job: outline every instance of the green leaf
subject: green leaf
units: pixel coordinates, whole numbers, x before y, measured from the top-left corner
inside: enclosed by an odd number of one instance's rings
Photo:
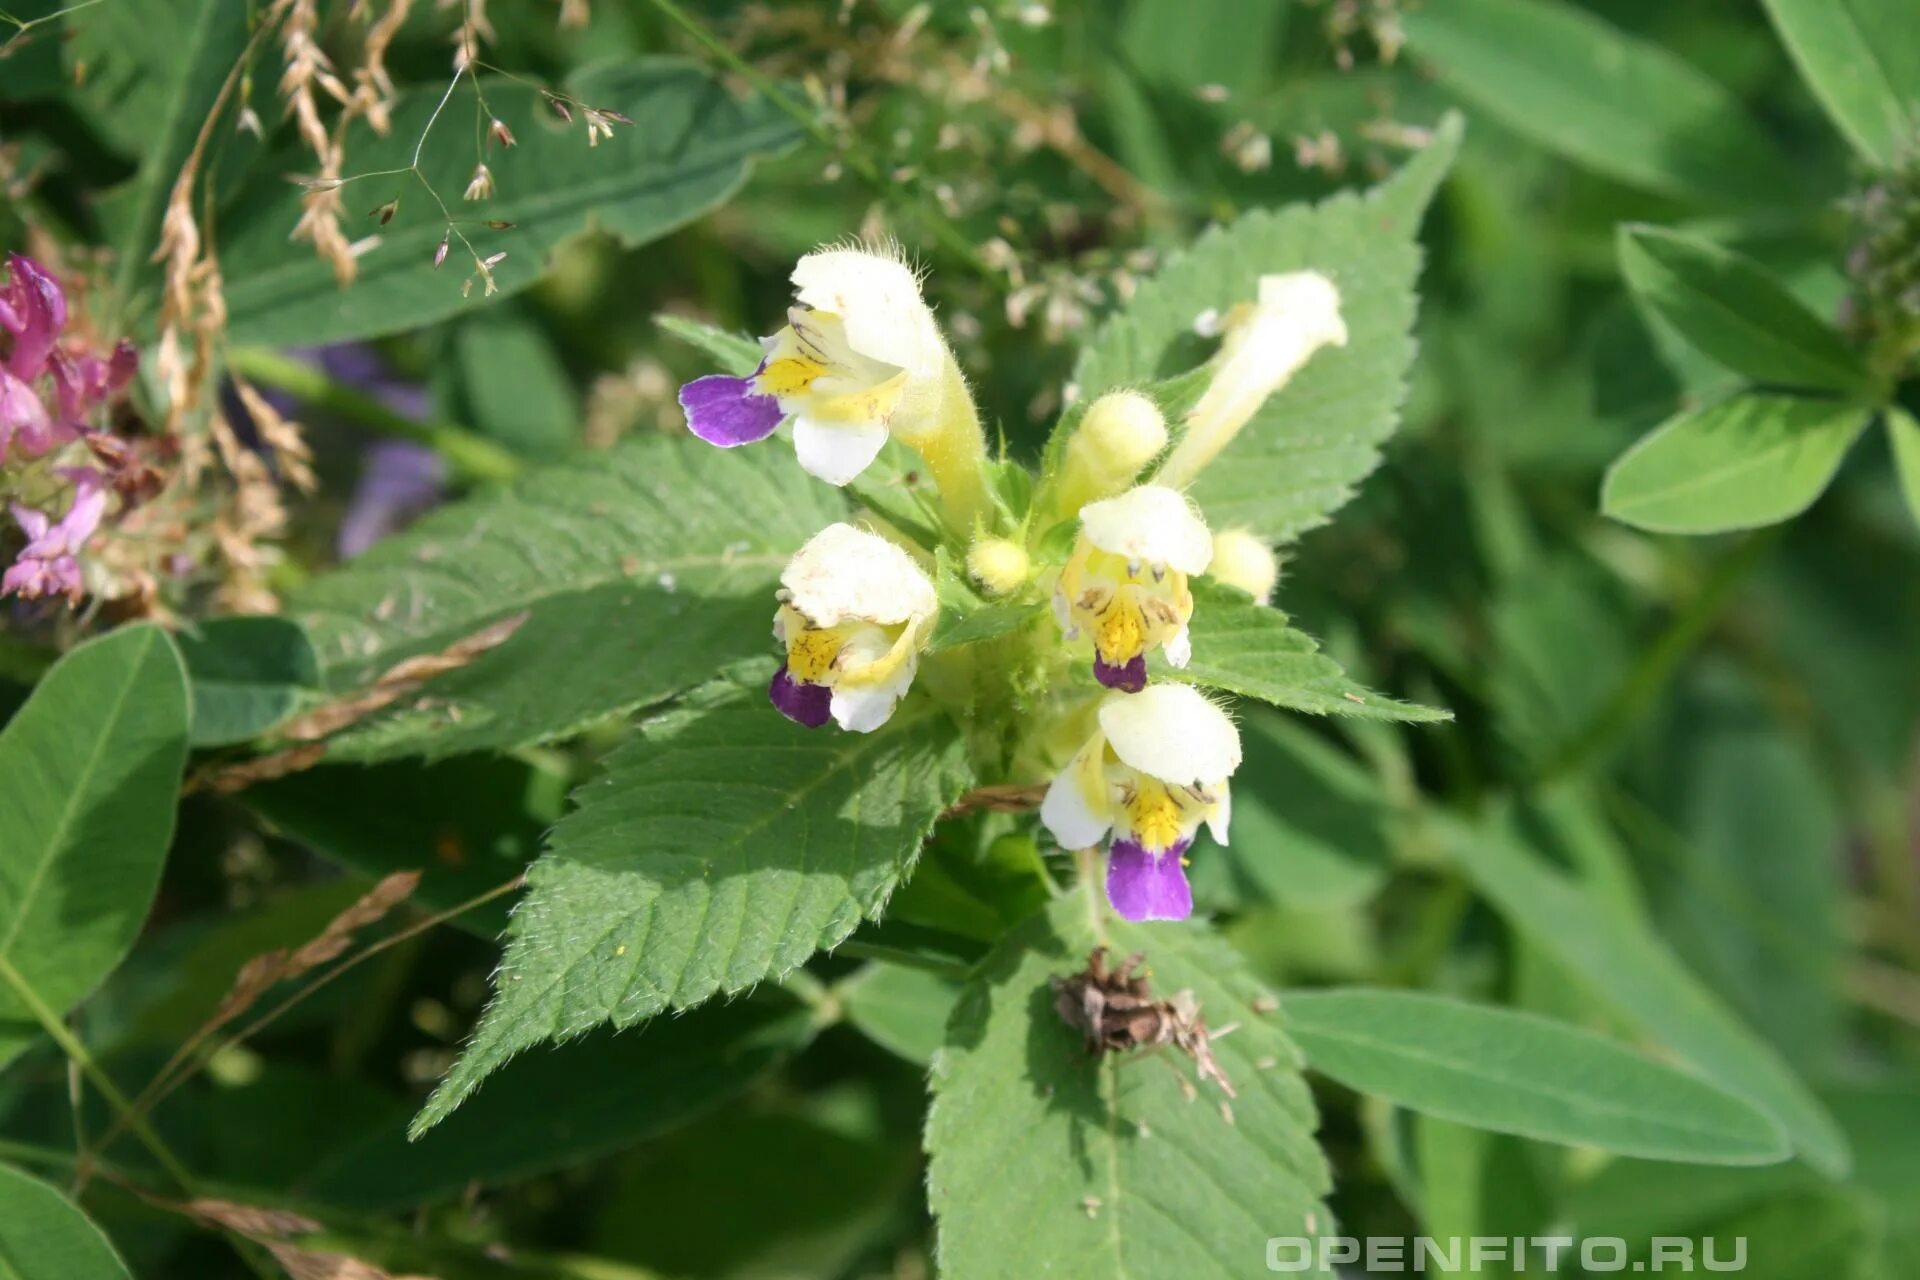
[[[9,1280],[131,1280],[131,1275],[105,1235],[77,1207],[55,1189],[15,1169],[0,1164],[0,1272]]]
[[[1751,392],[1675,416],[1636,443],[1611,466],[1602,486],[1601,507],[1605,515],[1639,528],[1662,533],[1706,534],[1766,526],[1800,514],[1821,495],[1872,411],[1842,402]]]
[[[1837,126],[1864,158],[1882,167],[1891,167],[1912,144],[1920,121],[1920,26],[1907,0],[1763,0],[1771,20],[1806,80]]]
[[[749,335],[730,332],[694,319],[670,314],[655,316],[655,322],[661,329],[704,352],[718,362],[716,372],[741,377],[749,376],[757,366],[764,354],[758,342]]]
[[[218,0],[117,0],[73,16],[65,56],[81,90],[72,99],[88,120],[118,149],[139,161],[134,180],[112,194],[111,230],[118,256],[115,288],[125,302],[141,279],[157,271],[150,262],[168,197],[228,77],[247,53],[251,32],[243,14]],[[223,166],[240,162],[233,150],[253,151],[256,145],[227,125],[210,149]]]
[[[146,918],[173,830],[174,810],[188,743],[188,690],[180,658],[163,630],[144,624],[120,629],[73,649],[52,668],[0,735],[0,938],[0,958],[10,963],[43,1004],[63,1014],[92,992],[126,955]],[[12,1058],[38,1035],[38,1027],[16,996],[0,988],[0,1064]]]
[[[1108,319],[1081,354],[1073,377],[1083,403],[1114,387],[1152,383],[1192,369],[1207,353],[1191,333],[1199,315],[1253,299],[1262,274],[1311,269],[1327,274],[1339,289],[1349,343],[1320,351],[1262,408],[1192,488],[1214,528],[1244,527],[1281,542],[1323,523],[1351,498],[1359,482],[1379,464],[1379,447],[1396,428],[1414,352],[1415,281],[1422,258],[1415,239],[1421,216],[1457,151],[1462,124],[1451,116],[1393,179],[1363,195],[1343,193],[1321,203],[1250,212],[1228,226],[1208,232],[1139,287],[1123,311]]]
[[[844,513],[837,492],[808,478],[779,447],[720,451],[690,438],[640,437],[613,450],[539,471],[510,491],[483,495],[437,513],[334,573],[315,579],[289,599],[290,610],[312,634],[330,690],[361,687],[403,658],[442,650],[490,624],[525,610],[529,616],[507,642],[426,686],[424,707],[407,703],[356,728],[331,748],[330,759],[370,759],[508,747],[572,732],[595,719],[657,702],[703,679],[726,663],[767,652],[778,573],[801,542]]]
[[[218,618],[182,632],[176,640],[190,679],[192,699],[192,745],[199,747],[227,745],[256,737],[292,713],[304,699],[316,693],[320,682],[317,658],[304,629],[290,620],[270,616]]]
[[[1248,708],[1240,724],[1245,756],[1233,788],[1232,840],[1228,846],[1198,856],[1223,859],[1255,899],[1269,903],[1324,911],[1354,905],[1367,899],[1386,878],[1393,853],[1388,831],[1396,811],[1375,774],[1298,722],[1263,708]]]
[[[944,1040],[946,1024],[960,993],[959,983],[941,974],[899,964],[873,963],[864,967],[836,987],[836,994],[845,1010],[848,1022],[876,1043],[910,1062],[926,1066]]]
[[[1872,376],[1832,328],[1795,299],[1764,267],[1744,256],[1683,233],[1646,225],[1623,225],[1619,232],[1619,255],[1625,278],[1638,299],[1670,323],[1683,338],[1727,368],[1759,384],[1849,392],[1867,389]]]
[[[520,873],[538,852],[545,833],[562,814],[567,781],[563,767],[477,753],[439,761],[398,760],[371,765],[327,766],[252,785],[237,799],[274,830],[319,855],[375,879],[406,869],[423,873],[412,901],[442,911],[479,896]],[[448,924],[491,941],[508,924],[505,900],[497,900],[455,915]]]
[[[1885,419],[1890,439],[1900,485],[1908,507],[1916,522],[1920,522],[1920,421],[1902,407],[1894,406],[1887,409]]]
[[[1018,1251],[1018,1274],[1055,1277],[1177,1276],[1194,1280],[1255,1275],[1273,1235],[1315,1236],[1329,1224],[1319,1200],[1329,1186],[1327,1167],[1312,1135],[1318,1118],[1300,1073],[1300,1057],[1258,984],[1227,945],[1198,924],[1138,926],[1108,921],[1097,939],[1086,899],[1075,892],[1007,938],[985,961],[963,994],[933,1065],[933,1100],[926,1131],[929,1203],[938,1220],[940,1273],[949,1280],[1006,1277],[1010,1249]],[[1097,940],[1117,956],[1144,951],[1156,995],[1191,991],[1208,1026],[1238,1028],[1212,1047],[1237,1096],[1229,1104],[1215,1084],[1200,1080],[1195,1101],[1184,1092],[1193,1066],[1178,1054],[1088,1057],[1081,1035],[1059,1017],[1049,979],[1080,971]]]
[[[640,737],[608,758],[604,774],[579,792],[577,809],[556,827],[541,858],[528,873],[528,894],[515,912],[492,1003],[458,1063],[412,1125],[416,1137],[450,1114],[488,1075],[518,1053],[547,1039],[566,1040],[608,1021],[623,1029],[666,1009],[683,1009],[784,974],[877,914],[910,865],[936,819],[965,789],[968,779],[961,742],[951,722],[909,704],[883,730],[870,734],[807,731],[778,715],[766,702],[767,664],[757,664],[695,692],[683,705],[644,726]]]
[[[1196,601],[1190,628],[1194,656],[1186,667],[1177,669],[1161,664],[1156,671],[1163,678],[1224,690],[1297,711],[1354,716],[1365,719],[1428,722],[1451,719],[1450,712],[1396,701],[1368,691],[1347,678],[1335,660],[1320,652],[1316,640],[1290,627],[1285,614],[1233,589],[1199,583],[1194,593]]]
[[[1750,119],[1737,99],[1721,85],[1659,45],[1631,37],[1602,19],[1561,0],[1446,0],[1402,15],[1409,48],[1452,89],[1518,133],[1601,174],[1660,193],[1710,206],[1751,205],[1771,208],[1806,187],[1800,176]]]
[[[1636,1156],[1702,1163],[1752,1164],[1785,1160],[1790,1148],[1774,1123],[1756,1108],[1690,1075],[1602,1037],[1532,1015],[1420,993],[1353,989],[1291,993],[1282,999],[1290,1030],[1313,1068],[1351,1088],[1420,1112],[1474,1127]]]
[[[296,1188],[297,1193],[334,1205],[384,1211],[458,1198],[470,1185],[490,1186],[521,1180],[612,1154],[668,1131],[743,1092],[808,1043],[818,1028],[812,1011],[784,992],[772,988],[742,1000],[625,1034],[598,1032],[568,1044],[526,1054],[506,1067],[471,1105],[414,1143],[397,1124],[347,1152]]]
[[[1442,821],[1438,831],[1462,867],[1515,931],[1559,962],[1566,972],[1716,1085],[1761,1108],[1784,1129],[1796,1153],[1821,1170],[1838,1178],[1850,1164],[1846,1140],[1816,1099],[1765,1043],[1732,1016],[1641,922],[1541,863],[1497,829]]]
[[[989,600],[981,596],[965,579],[945,548],[936,548],[936,584],[941,610],[928,646],[930,652],[979,642],[1020,630],[1045,612],[1046,606],[1036,601]]]
[[[581,428],[580,400],[551,339],[532,316],[511,307],[500,307],[470,315],[453,329],[451,345],[458,381],[456,421],[463,421],[524,457],[547,460],[563,456],[579,443]]]
[[[760,98],[741,103],[694,65],[670,59],[650,59],[593,67],[568,81],[569,95],[636,121],[594,149],[587,146],[581,122],[563,126],[532,85],[496,79],[484,84],[487,105],[517,135],[518,145],[489,157],[497,194],[462,213],[477,253],[509,255],[491,271],[501,293],[515,293],[541,277],[555,247],[591,227],[610,233],[630,247],[658,238],[719,204],[741,186],[754,157],[782,150],[799,136],[799,126]],[[411,173],[364,180],[347,188],[348,218],[370,233],[363,212],[398,197],[399,206],[376,246],[358,257],[359,279],[343,291],[307,242],[288,242],[305,194],[280,176],[300,163],[291,156],[247,190],[221,223],[231,231],[221,253],[234,342],[268,345],[333,343],[416,328],[486,304],[483,288],[461,289],[473,266],[457,240],[447,268],[435,271],[432,257],[448,230],[440,208]],[[357,173],[406,168],[444,90],[437,86],[408,91],[394,109],[391,133],[382,138],[360,121],[350,130],[345,145]],[[473,149],[456,122],[472,113],[455,104],[422,151],[419,171],[443,202],[456,207],[473,169]],[[477,218],[513,223],[507,230],[484,229]]]

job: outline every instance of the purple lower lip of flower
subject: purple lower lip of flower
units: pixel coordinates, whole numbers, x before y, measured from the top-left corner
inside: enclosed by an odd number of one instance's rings
[[[740,378],[723,375],[709,375],[682,385],[678,398],[687,418],[689,429],[699,438],[713,445],[730,448],[758,441],[772,433],[784,416],[775,398],[756,392],[751,378]]]
[[[1182,862],[1182,856],[1192,842],[1184,839],[1166,851],[1155,854],[1136,841],[1116,840],[1111,846],[1107,879],[1108,897],[1116,912],[1125,919],[1134,922],[1150,920],[1183,920],[1192,914],[1192,895]]]
[[[825,685],[810,683],[794,679],[784,663],[775,674],[769,687],[769,698],[774,707],[783,715],[794,722],[809,728],[819,728],[826,724],[831,715],[831,690]]]
[[[1095,651],[1094,674],[1099,683],[1108,688],[1129,693],[1138,693],[1145,688],[1147,681],[1146,662],[1144,653],[1137,655],[1128,663],[1117,666],[1109,664]]]

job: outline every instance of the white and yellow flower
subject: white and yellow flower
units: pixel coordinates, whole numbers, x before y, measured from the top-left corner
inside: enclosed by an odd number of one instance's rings
[[[914,272],[895,257],[862,249],[838,247],[803,256],[791,276],[795,292],[786,327],[761,342],[766,356],[752,375],[742,378],[714,374],[683,385],[679,397],[693,434],[720,448],[760,441],[790,416],[798,462],[811,474],[834,485],[848,484],[873,461],[891,434],[928,455],[940,484],[956,482],[930,451],[955,447],[946,437],[958,433],[970,467],[980,464],[979,427],[971,400]]]
[[[1184,668],[1192,652],[1187,630],[1194,606],[1187,578],[1207,570],[1214,550],[1209,529],[1182,493],[1159,485],[1143,485],[1080,509],[1081,532],[1055,587],[1055,613],[1069,640],[1088,634],[1094,647],[1096,679],[1109,688],[1138,693],[1146,684],[1145,654],[1157,645],[1170,665]]]
[[[815,535],[797,553],[782,574],[773,636],[785,648],[786,660],[769,686],[770,700],[789,720],[817,728],[831,718],[845,731],[870,732],[884,724],[911,685],[939,609],[933,582],[905,551],[881,536],[838,522]]]
[[[1090,849],[1111,837],[1106,891],[1117,913],[1129,920],[1184,918],[1191,913],[1192,899],[1183,860],[1203,822],[1218,843],[1227,843],[1230,814],[1229,780],[1242,759],[1239,735],[1228,715],[1189,685],[1164,683],[1127,697],[1110,695],[1098,708],[1096,731],[1049,786],[1040,819],[1064,849]]]
[[[1154,479],[1158,483],[1178,488],[1190,484],[1237,434],[1273,393],[1279,390],[1323,345],[1345,346],[1347,338],[1338,289],[1319,272],[1305,271],[1259,278],[1256,303],[1236,306],[1225,317],[1226,330],[1210,383],[1187,416],[1183,435]]]

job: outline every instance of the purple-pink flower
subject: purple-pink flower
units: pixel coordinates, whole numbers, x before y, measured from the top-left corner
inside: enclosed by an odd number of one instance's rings
[[[56,522],[43,512],[16,504],[11,507],[13,518],[30,540],[0,579],[0,595],[16,593],[27,599],[62,594],[75,601],[84,591],[76,553],[99,527],[109,494],[99,474],[89,469],[77,469],[67,474],[75,482],[74,497],[66,514]]]
[[[0,464],[15,448],[28,457],[38,457],[75,439],[87,428],[87,416],[127,386],[137,369],[138,355],[131,343],[122,341],[105,359],[89,352],[71,356],[60,349],[59,340],[69,314],[63,289],[48,271],[34,260],[18,253],[7,256],[8,281],[0,290],[0,331],[6,335],[7,351],[0,363]],[[46,389],[35,386],[44,377],[50,382],[51,402]]]

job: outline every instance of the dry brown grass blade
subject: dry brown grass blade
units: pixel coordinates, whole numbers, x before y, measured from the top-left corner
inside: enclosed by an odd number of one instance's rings
[[[1045,784],[997,784],[980,787],[966,793],[942,815],[943,819],[955,817],[978,811],[1013,813],[1028,811],[1040,805],[1047,789]]]
[[[204,1198],[178,1204],[154,1201],[162,1207],[194,1219],[205,1225],[237,1234],[266,1248],[291,1280],[435,1280],[426,1276],[401,1276],[352,1256],[299,1244],[296,1239],[317,1234],[324,1229],[322,1224],[299,1213]]]
[[[183,789],[189,793],[203,789],[222,794],[232,794],[256,783],[280,778],[315,766],[326,756],[326,743],[309,743],[196,775]]]
[[[296,742],[309,742],[327,737],[412,693],[428,680],[467,665],[481,655],[507,641],[531,615],[524,611],[498,620],[437,652],[406,659],[387,670],[364,690],[310,712],[285,725],[280,735]]]

